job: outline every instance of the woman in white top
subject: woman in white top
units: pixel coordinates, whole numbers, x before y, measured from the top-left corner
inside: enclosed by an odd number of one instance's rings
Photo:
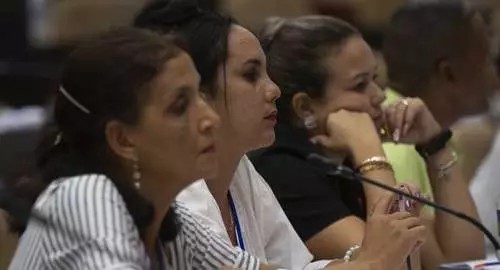
[[[274,139],[274,126],[276,122],[276,108],[274,103],[281,93],[266,73],[266,58],[256,37],[246,29],[238,25],[230,18],[198,7],[194,0],[155,1],[143,10],[134,21],[136,26],[158,30],[165,33],[174,32],[182,36],[186,42],[201,77],[201,89],[209,102],[221,116],[222,124],[216,137],[217,159],[219,163],[219,172],[217,177],[208,177],[185,190],[177,199],[205,218],[205,222],[230,243],[257,256],[263,261],[276,266],[293,269],[318,269],[324,267],[329,261],[311,263],[313,258],[291,225],[269,187],[255,170],[245,155],[249,151],[269,145]],[[391,230],[388,220],[378,221],[385,225],[376,224],[377,240],[365,242],[358,260],[362,260],[362,254],[374,254],[370,260],[382,262],[382,269],[394,269],[394,265],[400,265],[410,250],[404,247],[417,238],[407,239],[409,243],[393,242],[388,235]],[[378,245],[390,245],[398,252],[389,254],[390,248],[381,253]],[[356,267],[332,262],[332,268],[361,269]],[[403,235],[409,233],[408,228],[403,226]],[[418,223],[418,219],[412,220]]]
[[[37,197],[33,209],[46,223],[31,217],[9,269],[218,269],[225,266],[244,269],[265,269],[258,259],[239,249],[235,249],[218,238],[208,227],[199,224],[182,205],[172,206],[177,193],[196,179],[205,175],[214,175],[216,169],[213,132],[219,122],[218,115],[199,97],[199,77],[190,57],[179,46],[177,41],[146,30],[122,29],[105,33],[74,51],[70,56],[63,73],[61,87],[55,97],[52,128],[48,127],[47,136],[42,145],[36,176],[20,182],[12,189],[20,195],[26,195],[24,187],[34,188],[36,183],[44,191]]]

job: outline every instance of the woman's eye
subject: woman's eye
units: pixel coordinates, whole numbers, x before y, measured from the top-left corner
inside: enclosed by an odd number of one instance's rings
[[[257,80],[259,76],[259,72],[254,68],[251,68],[253,69],[247,71],[243,73],[243,77],[249,82],[253,83],[253,82],[257,81]]]
[[[185,113],[188,107],[189,103],[189,98],[185,95],[183,94],[179,96],[175,101],[167,110],[170,113],[179,116]]]
[[[368,85],[368,83],[366,82],[361,82],[357,84],[356,85],[353,89],[355,91],[360,92],[364,92]]]

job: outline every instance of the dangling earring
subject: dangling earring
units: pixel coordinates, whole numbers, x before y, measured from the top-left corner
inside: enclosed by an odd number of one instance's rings
[[[139,190],[141,186],[140,179],[141,181],[141,174],[137,159],[136,161],[135,159],[133,165],[133,172],[132,176],[135,188]]]
[[[317,120],[316,116],[309,112],[306,112],[306,114],[304,118],[304,125],[306,128],[307,129],[312,130],[310,129],[315,129],[317,126]]]

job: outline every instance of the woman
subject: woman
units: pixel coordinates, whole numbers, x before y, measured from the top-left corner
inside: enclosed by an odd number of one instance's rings
[[[221,116],[222,124],[216,138],[217,157],[219,164],[219,174],[215,177],[207,177],[205,181],[199,181],[180,194],[178,200],[185,202],[190,208],[205,218],[205,222],[228,242],[257,256],[263,261],[279,267],[295,269],[310,268],[322,268],[328,261],[311,263],[312,256],[295,232],[269,187],[255,170],[245,155],[248,151],[269,145],[274,139],[274,126],[276,119],[275,101],[281,92],[269,78],[266,71],[266,60],[258,41],[250,32],[229,18],[213,12],[200,9],[195,1],[157,1],[145,8],[136,18],[134,25],[158,30],[165,33],[174,32],[184,37],[197,68],[201,76],[201,89],[208,101]],[[379,245],[390,245],[401,253],[389,255],[390,251],[375,254],[377,263],[384,261],[382,269],[395,269],[409,252],[402,247],[408,245],[403,243],[388,243],[390,228],[374,224],[385,221],[377,220],[372,223],[376,237],[372,242],[365,242],[360,252],[361,257],[378,249]],[[333,263],[332,266],[347,267]],[[412,219],[405,218],[404,224]]]
[[[319,16],[306,16],[289,20],[276,19],[270,22],[263,32],[261,40],[267,53],[270,76],[282,90],[282,97],[278,100],[279,122],[276,129],[277,138],[274,144],[257,155],[253,160],[257,169],[269,183],[296,230],[316,258],[328,258],[341,256],[347,248],[362,242],[365,236],[365,224],[366,210],[372,207],[381,190],[371,186],[358,184],[339,177],[331,177],[326,170],[319,167],[307,158],[312,153],[324,155],[348,165],[369,177],[389,185],[396,185],[391,165],[386,159],[381,143],[384,139],[418,145],[417,149],[426,158],[430,177],[443,183],[461,175],[456,165],[456,155],[446,144],[452,134],[439,125],[421,100],[410,98],[399,100],[386,109],[381,107],[386,96],[374,81],[377,68],[375,57],[359,32],[352,26],[335,18]],[[440,238],[433,230],[429,230],[429,243],[422,248],[422,258],[434,268],[440,263],[440,245],[448,245],[454,241],[453,237]],[[477,236],[475,229],[471,225],[466,232]],[[461,209],[469,213],[474,209]],[[381,136],[379,130],[384,130],[385,135]],[[414,262],[418,267],[418,257]]]
[[[145,30],[123,29],[105,33],[74,51],[68,59],[62,77],[61,87],[55,96],[53,125],[42,145],[42,154],[38,162],[38,174],[43,191],[34,203],[34,211],[46,219],[44,224],[34,218],[30,219],[9,269],[189,269],[218,268],[225,266],[247,269],[259,269],[259,260],[240,250],[234,249],[220,240],[207,228],[199,224],[183,206],[171,207],[178,192],[201,176],[214,174],[216,170],[213,132],[220,122],[218,116],[200,97],[198,92],[199,78],[191,59],[178,45],[177,41]],[[33,182],[24,182],[25,186],[33,187]]]

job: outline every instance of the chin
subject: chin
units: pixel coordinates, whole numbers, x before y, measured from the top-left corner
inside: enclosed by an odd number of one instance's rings
[[[209,161],[204,160],[198,163],[196,167],[196,171],[198,172],[198,177],[197,175],[196,179],[205,178],[212,178],[216,177],[219,171],[219,167],[218,165],[217,158],[216,157],[212,157]]]
[[[272,132],[267,133],[267,132],[262,134],[265,136],[262,136],[262,137],[253,149],[250,150],[250,151],[259,149],[267,147],[273,144],[275,139],[275,134],[273,130]]]

